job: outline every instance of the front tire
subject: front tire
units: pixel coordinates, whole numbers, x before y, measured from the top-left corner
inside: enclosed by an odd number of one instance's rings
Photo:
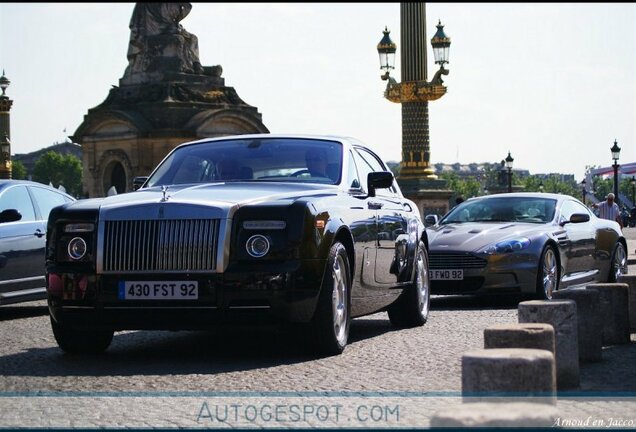
[[[332,245],[329,254],[317,307],[312,323],[312,329],[316,339],[319,353],[327,355],[337,355],[342,353],[347,344],[351,319],[350,312],[351,279],[348,255],[344,246],[337,242]]]
[[[76,354],[91,354],[100,353],[106,350],[110,344],[114,335],[114,331],[110,330],[79,330],[67,327],[59,324],[51,317],[51,325],[54,336],[60,348],[67,353]]]
[[[608,278],[608,282],[613,283],[617,282],[619,276],[627,273],[627,254],[625,248],[622,243],[618,242],[617,243],[614,248],[612,255]]]
[[[414,277],[412,283],[388,309],[388,313],[389,319],[392,325],[403,328],[420,326],[426,323],[430,308],[430,283],[428,269],[428,255],[424,243],[420,242],[415,256],[414,267]]]
[[[543,249],[538,265],[536,288],[536,291],[538,298],[546,300],[551,299],[554,292],[558,290],[559,278],[559,273],[557,257],[555,247],[548,245]]]

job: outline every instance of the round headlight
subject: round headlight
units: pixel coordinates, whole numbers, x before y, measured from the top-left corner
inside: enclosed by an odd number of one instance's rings
[[[268,239],[264,236],[259,234],[260,235],[254,235],[249,238],[246,243],[246,249],[249,255],[253,257],[258,258],[262,257],[267,254],[270,248],[270,243]]]
[[[86,254],[87,248],[86,242],[80,237],[75,237],[69,242],[67,250],[68,254],[71,259],[78,260],[82,258]]]

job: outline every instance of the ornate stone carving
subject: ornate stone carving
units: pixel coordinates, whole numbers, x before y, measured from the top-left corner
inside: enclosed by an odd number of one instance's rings
[[[198,39],[195,35],[186,31],[179,22],[185,18],[192,9],[192,4],[185,2],[174,3],[136,3],[130,23],[130,38],[127,56],[129,63],[121,80],[121,84],[138,84],[161,79],[166,72],[204,75],[219,77],[221,71],[220,66],[210,67],[203,67],[199,61]]]

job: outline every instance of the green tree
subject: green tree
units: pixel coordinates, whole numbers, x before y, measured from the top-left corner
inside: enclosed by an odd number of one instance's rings
[[[26,168],[22,162],[22,161],[18,160],[14,160],[13,162],[12,160],[12,178],[15,179],[19,180],[23,180],[27,178],[27,172]]]
[[[63,155],[53,151],[49,151],[43,155],[36,161],[33,172],[33,180],[39,182],[46,184],[52,183],[55,188],[63,185],[69,195],[79,197],[82,193],[82,167],[80,159],[71,154]]]

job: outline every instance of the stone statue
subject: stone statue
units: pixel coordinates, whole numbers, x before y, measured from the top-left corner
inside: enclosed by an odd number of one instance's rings
[[[196,36],[186,31],[179,22],[185,18],[192,9],[192,4],[185,2],[176,3],[136,3],[129,26],[131,31],[127,56],[129,63],[124,74],[124,80],[130,80],[134,75],[158,72],[172,72],[194,74],[200,74],[204,72],[199,60],[198,41]],[[142,76],[132,81],[147,81]]]

